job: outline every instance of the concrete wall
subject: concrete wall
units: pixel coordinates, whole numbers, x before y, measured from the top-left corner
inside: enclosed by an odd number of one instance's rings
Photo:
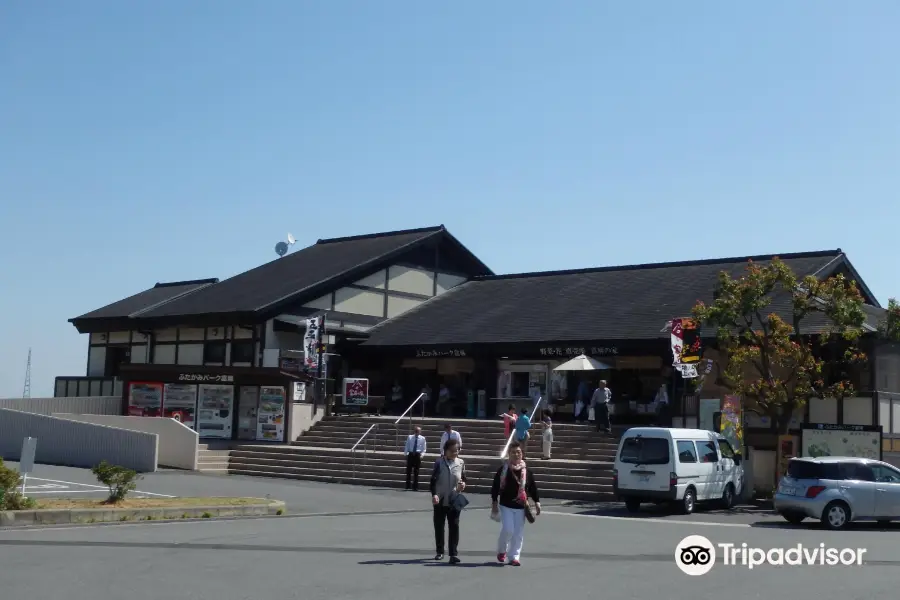
[[[320,406],[317,414],[313,415],[313,405],[310,403],[293,403],[291,410],[290,428],[287,434],[287,440],[297,440],[301,435],[312,427],[317,422],[322,419],[325,413],[324,407]]]
[[[189,470],[197,470],[198,433],[174,419],[159,417],[120,416],[73,414],[53,414],[54,417],[75,421],[119,428],[131,431],[138,431],[158,435],[159,440],[158,455],[158,465],[173,468]]]
[[[114,396],[108,397],[63,397],[41,398],[22,398],[0,399],[0,408],[45,415],[51,415],[55,413],[71,413],[101,415],[121,415],[123,411],[123,405],[122,398]]]
[[[24,437],[34,437],[38,439],[35,459],[36,463],[53,464],[89,468],[103,461],[133,469],[139,472],[152,472],[157,470],[158,445],[159,439],[158,435],[105,426],[72,421],[49,416],[29,413],[7,409],[0,409],[0,457],[11,460],[19,460]]]

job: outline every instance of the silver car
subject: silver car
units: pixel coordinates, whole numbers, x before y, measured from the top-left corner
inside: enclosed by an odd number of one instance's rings
[[[883,523],[900,518],[900,470],[884,462],[850,457],[821,457],[817,458],[796,458],[789,461],[787,472],[780,482],[774,498],[774,509],[792,524],[800,524],[805,518],[819,519],[825,527],[835,530],[843,529],[852,521],[874,520]]]

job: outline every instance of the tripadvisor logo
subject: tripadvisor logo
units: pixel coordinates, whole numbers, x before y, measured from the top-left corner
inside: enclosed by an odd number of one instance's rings
[[[862,548],[840,548],[826,547],[823,542],[817,546],[806,546],[799,544],[786,548],[777,548],[765,549],[752,547],[747,544],[722,543],[714,544],[704,536],[693,535],[685,538],[676,546],[674,557],[677,567],[687,575],[696,576],[703,575],[709,572],[717,562],[725,566],[736,566],[751,569],[764,565],[779,566],[847,566],[863,564],[863,557],[867,550]]]

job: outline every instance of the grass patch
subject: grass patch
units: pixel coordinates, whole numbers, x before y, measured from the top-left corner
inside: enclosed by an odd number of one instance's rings
[[[129,498],[113,504],[107,503],[105,499],[48,499],[39,501],[37,509],[104,509],[115,508],[128,509],[185,507],[208,506],[212,507],[227,506],[240,506],[256,504],[268,504],[269,500],[257,498],[208,497],[188,497],[184,498]]]

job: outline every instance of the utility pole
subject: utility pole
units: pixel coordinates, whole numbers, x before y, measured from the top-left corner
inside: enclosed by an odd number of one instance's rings
[[[32,352],[31,348],[29,348],[27,360],[24,384],[22,398],[30,398],[31,390],[31,362]]]

